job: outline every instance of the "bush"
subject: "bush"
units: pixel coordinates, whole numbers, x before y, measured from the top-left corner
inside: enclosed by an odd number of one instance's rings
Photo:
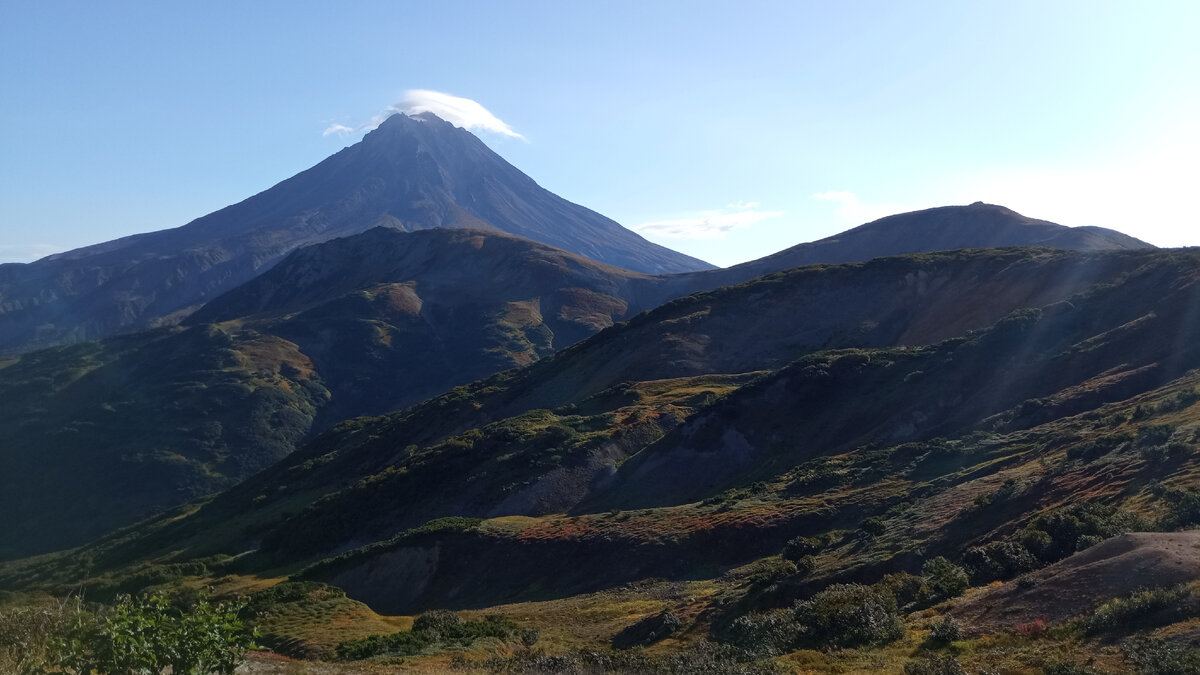
[[[800,628],[790,611],[783,609],[777,609],[764,612],[753,612],[735,619],[726,633],[726,642],[754,657],[774,656],[788,652],[797,644],[800,634]]]
[[[886,574],[876,586],[882,590],[891,593],[900,607],[904,608],[924,602],[930,595],[929,590],[924,578],[907,572]]]
[[[804,577],[811,575],[815,570],[817,565],[814,556],[810,555],[806,555],[794,561],[797,576]]]
[[[820,551],[822,547],[820,540],[814,538],[802,537],[797,537],[788,541],[785,545],[782,551],[782,555],[786,560],[797,561],[806,556],[810,556]]]
[[[935,644],[945,645],[958,640],[962,640],[963,634],[961,624],[951,616],[946,616],[941,619],[931,622],[929,640]]]
[[[1165,641],[1161,639],[1141,637],[1126,642],[1122,647],[1127,659],[1133,663],[1137,672],[1146,675],[1195,675],[1200,673],[1200,650],[1185,644]]]
[[[797,603],[795,610],[795,619],[801,624],[804,638],[821,646],[855,647],[862,645],[880,645],[892,642],[903,636],[904,630],[895,599],[891,594],[874,588],[856,584],[835,584],[816,594],[809,600]]]
[[[169,669],[174,673],[209,673],[232,674],[247,649],[253,646],[252,636],[238,617],[245,604],[238,603],[211,605],[204,599],[186,613],[174,610],[162,596],[152,596],[140,599],[124,596],[111,608],[95,615],[82,611],[66,634],[50,641],[50,653],[55,664],[78,673],[161,673]]]
[[[968,548],[963,555],[963,563],[971,572],[972,579],[977,583],[985,583],[995,580],[1007,580],[1038,568],[1039,564],[1037,558],[1022,544],[1012,541],[996,541],[983,546]]]
[[[749,568],[750,572],[746,578],[752,583],[765,585],[775,583],[783,579],[797,575],[800,570],[797,564],[780,558],[770,557],[756,562]]]
[[[1142,590],[1123,598],[1116,598],[1102,604],[1083,620],[1081,625],[1086,634],[1093,635],[1115,631],[1130,632],[1153,625],[1172,623],[1200,614],[1200,603],[1192,594],[1188,586],[1181,586]],[[1157,614],[1157,620],[1148,622],[1147,620]]]
[[[884,520],[877,516],[872,516],[861,522],[859,528],[863,531],[872,536],[878,536],[883,535],[886,531],[886,524]]]
[[[1018,540],[1044,563],[1052,563],[1070,555],[1091,543],[1129,532],[1146,528],[1146,524],[1135,515],[1117,508],[1095,503],[1080,503],[1057,509],[1034,519]]]
[[[660,673],[667,675],[721,674],[726,675],[782,675],[782,669],[770,660],[746,663],[745,653],[731,646],[702,640],[685,651],[663,656],[646,654],[642,650],[626,651],[584,650],[577,649],[559,654],[549,655],[539,650],[522,650],[510,655],[492,657],[482,661],[472,661],[459,654],[451,662],[452,669],[472,672],[480,670],[492,673],[507,673],[523,675],[577,673]]]
[[[1170,530],[1179,529],[1200,523],[1200,492],[1195,489],[1184,490],[1176,489],[1169,489],[1163,493],[1163,498],[1169,505],[1168,514],[1162,519],[1161,528]]]
[[[1068,661],[1053,661],[1045,663],[1042,667],[1043,675],[1093,675],[1096,671],[1086,666],[1081,665]]]
[[[468,647],[477,639],[494,638],[506,641],[520,638],[523,642],[526,636],[517,634],[518,626],[510,620],[500,615],[490,615],[481,620],[466,621],[453,612],[446,610],[433,610],[418,617],[411,631],[382,635],[377,635],[338,644],[335,650],[335,658],[342,660],[357,660],[385,654],[404,656],[412,655],[433,647]]]
[[[31,607],[13,607],[0,609],[0,673],[43,673],[49,665],[46,650],[47,641],[66,632],[76,617],[78,610],[77,601],[72,600],[60,603],[53,602]]]
[[[922,568],[922,576],[934,601],[938,600],[952,598],[962,594],[970,585],[969,577],[964,569],[952,563],[944,557],[939,556],[925,562]]]
[[[532,628],[528,628],[521,631],[521,642],[526,647],[533,647],[540,639],[540,630]]]
[[[934,654],[925,654],[920,660],[907,663],[904,668],[905,675],[965,675],[965,671],[954,656],[949,654],[942,656]]]
[[[450,610],[439,609],[429,611],[420,615],[413,623],[412,630],[418,632],[435,630],[440,632],[448,629],[452,631],[462,626],[464,622],[462,618]]]

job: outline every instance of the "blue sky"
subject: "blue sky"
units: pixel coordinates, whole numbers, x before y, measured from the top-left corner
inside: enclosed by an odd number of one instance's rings
[[[5,2],[0,8],[0,259],[18,261],[139,232],[173,227],[268,188],[361,137],[322,132],[334,125],[358,128],[417,88],[474,99],[524,138],[478,130],[492,148],[550,190],[614,218],[660,243],[723,265],[754,258],[894,212],[981,200],[1068,225],[1107,225],[1159,245],[1200,244],[1195,199],[1200,151],[1200,2],[842,2],[236,2]]]

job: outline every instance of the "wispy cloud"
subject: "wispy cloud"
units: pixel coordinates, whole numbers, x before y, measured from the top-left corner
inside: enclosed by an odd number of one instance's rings
[[[325,129],[322,134],[324,136],[334,135],[334,134],[343,136],[355,133],[356,129],[345,125],[334,123]]]
[[[834,212],[837,217],[849,224],[858,225],[873,221],[886,216],[914,210],[913,208],[901,205],[884,203],[876,204],[863,203],[853,192],[842,190],[831,190],[811,195],[816,199],[833,202],[837,205]]]
[[[637,232],[681,239],[715,239],[724,237],[730,230],[746,228],[766,219],[783,215],[783,211],[764,211],[758,209],[758,202],[739,202],[727,205],[724,209],[702,211],[690,217],[641,223],[631,228]]]
[[[0,245],[0,263],[15,262],[23,263],[30,262],[63,250],[62,247],[46,244],[19,244],[17,245]]]
[[[518,133],[476,101],[470,99],[430,90],[407,90],[399,103],[393,106],[393,110],[411,115],[427,112],[432,113],[452,124],[470,130],[485,130],[524,140],[524,136]]]

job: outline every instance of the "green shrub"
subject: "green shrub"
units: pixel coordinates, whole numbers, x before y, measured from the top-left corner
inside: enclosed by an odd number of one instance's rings
[[[907,572],[899,572],[885,575],[876,587],[893,595],[899,607],[904,608],[922,603],[931,595],[924,578]]]
[[[273,611],[282,605],[303,601],[318,601],[345,597],[345,592],[338,588],[323,583],[310,581],[285,581],[265,589],[255,592],[248,597],[245,611],[250,617],[261,616]]]
[[[49,665],[46,648],[48,640],[65,633],[72,624],[79,610],[77,601],[71,600],[62,602],[52,602],[39,606],[19,606],[0,609],[0,673],[38,673],[46,671]]]
[[[518,627],[514,622],[500,615],[490,615],[481,620],[466,621],[453,612],[446,610],[433,610],[420,615],[414,623],[413,630],[385,635],[376,635],[361,639],[341,643],[335,648],[334,657],[339,660],[356,660],[384,654],[404,656],[416,654],[431,648],[469,647],[477,639],[494,638],[506,641],[526,637],[517,633]]]
[[[1200,651],[1190,645],[1167,641],[1157,638],[1139,637],[1126,642],[1122,647],[1127,659],[1132,662],[1137,672],[1143,675],[1200,675]]]
[[[810,556],[820,551],[822,547],[821,540],[807,537],[797,537],[788,541],[785,545],[782,551],[782,556],[788,560],[796,561],[806,556]]]
[[[808,600],[797,603],[794,615],[803,628],[803,638],[821,646],[855,647],[862,645],[880,645],[892,642],[903,636],[904,630],[895,599],[890,593],[874,588],[856,584],[835,584],[818,593]]]
[[[935,644],[945,645],[963,638],[963,633],[961,624],[951,616],[946,616],[931,623],[929,641]]]
[[[746,578],[752,583],[764,585],[772,584],[783,579],[797,575],[799,571],[796,563],[776,557],[769,557],[756,562],[747,568],[749,572]]]
[[[533,647],[540,639],[540,630],[533,628],[527,628],[521,631],[521,642],[526,647]]]
[[[169,669],[174,673],[217,673],[228,675],[233,673],[246,649],[253,646],[253,638],[238,616],[244,605],[240,603],[211,605],[205,599],[186,612],[177,611],[161,595],[138,599],[124,595],[113,607],[96,614],[81,612],[65,635],[50,640],[50,651],[54,664],[77,673],[161,673]]]
[[[970,580],[966,571],[943,557],[939,556],[925,562],[922,568],[922,576],[934,601],[956,597],[964,592],[970,585]]]
[[[423,613],[415,619],[412,630],[416,632],[435,630],[452,632],[461,627],[465,621],[458,614],[449,610],[437,609]]]
[[[1044,563],[1056,562],[1097,541],[1133,531],[1144,529],[1148,526],[1137,516],[1118,508],[1096,503],[1079,503],[1053,510],[1034,519],[1017,540]]]
[[[783,608],[764,612],[753,612],[736,618],[726,632],[726,641],[752,657],[762,657],[783,654],[794,648],[800,636],[800,627],[794,619],[793,613]]]
[[[1136,592],[1126,597],[1113,599],[1102,604],[1081,621],[1081,625],[1086,634],[1093,635],[1116,631],[1131,632],[1143,628],[1175,622],[1200,614],[1200,598],[1195,597],[1187,585],[1149,589]]]
[[[1185,528],[1200,523],[1200,491],[1193,488],[1188,490],[1174,489],[1169,489],[1164,492],[1162,498],[1168,505],[1168,511],[1160,523],[1162,529],[1172,530]]]
[[[806,555],[794,561],[797,576],[804,577],[811,575],[816,569],[816,561],[813,555]]]
[[[930,654],[925,654],[919,660],[906,663],[904,669],[905,675],[965,675],[965,671],[954,656],[949,654],[944,655]]]
[[[872,536],[882,536],[886,531],[886,524],[884,520],[877,516],[873,516],[866,519],[860,523],[859,529]]]
[[[1011,541],[995,541],[982,546],[969,548],[963,553],[963,563],[970,570],[972,579],[977,583],[985,583],[995,580],[1007,580],[1038,568],[1039,564],[1037,558],[1019,542]]]
[[[1085,666],[1069,661],[1061,661],[1055,660],[1043,664],[1042,671],[1044,675],[1093,675],[1096,671]]]
[[[601,650],[574,650],[559,654],[547,654],[539,650],[521,650],[510,655],[492,657],[482,661],[472,661],[459,654],[451,661],[451,668],[462,671],[531,675],[557,675],[565,673],[661,673],[665,675],[782,675],[783,671],[778,665],[770,660],[746,662],[746,653],[730,645],[714,643],[702,640],[685,651],[659,656],[647,654],[641,650],[623,651]]]

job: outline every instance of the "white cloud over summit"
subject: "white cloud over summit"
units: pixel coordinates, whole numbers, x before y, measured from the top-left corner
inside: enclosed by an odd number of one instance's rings
[[[407,90],[399,103],[392,107],[393,111],[411,115],[426,112],[430,112],[450,123],[469,130],[481,129],[524,140],[523,136],[512,129],[509,125],[498,118],[476,101],[470,99],[430,90]]]
[[[739,201],[722,209],[702,211],[691,217],[642,223],[631,228],[636,232],[683,239],[710,239],[721,238],[731,230],[745,228],[766,219],[782,215],[783,211],[763,211],[757,209],[759,203]]]
[[[381,124],[386,118],[395,113],[414,115],[425,112],[429,112],[454,125],[469,130],[484,130],[523,140],[526,138],[474,100],[431,90],[407,90],[403,95],[401,101],[391,106],[386,113],[373,117],[369,123],[356,127],[352,127],[337,123],[330,124],[323,132],[323,136],[336,135],[343,136],[372,130]]]

